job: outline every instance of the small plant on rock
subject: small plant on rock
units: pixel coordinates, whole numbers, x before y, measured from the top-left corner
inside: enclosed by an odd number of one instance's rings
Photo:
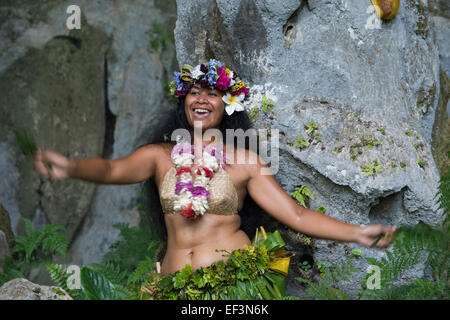
[[[304,202],[309,198],[313,200],[314,200],[311,190],[304,185],[295,188],[294,192],[291,193],[291,197],[292,195],[303,207],[307,207],[306,203]]]
[[[365,164],[361,165],[361,171],[365,173],[366,176],[373,176],[377,173],[382,171],[382,167],[381,166],[378,162],[378,158],[376,158],[373,162],[369,164]]]

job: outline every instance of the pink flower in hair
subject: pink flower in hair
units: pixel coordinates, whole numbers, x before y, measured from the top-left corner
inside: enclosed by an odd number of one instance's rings
[[[231,81],[232,80],[228,77],[227,73],[223,67],[219,67],[218,72],[217,71],[219,78],[216,83],[216,88],[222,91],[223,91],[227,90],[230,85]]]

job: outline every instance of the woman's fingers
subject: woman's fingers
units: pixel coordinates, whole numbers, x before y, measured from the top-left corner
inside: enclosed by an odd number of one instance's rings
[[[395,228],[396,230],[395,226],[391,226],[393,227],[383,227],[383,231],[384,235],[381,239],[376,246],[377,247],[382,248],[386,248],[392,243],[394,236]]]
[[[377,224],[368,226],[364,228],[362,240],[361,239],[360,243],[367,247],[372,248],[385,248],[389,246],[392,242],[394,238],[394,235],[396,228],[395,226],[385,226]]]
[[[48,150],[44,152],[44,156],[45,160],[47,160],[53,165],[55,165],[65,169],[68,166],[69,162],[67,158],[59,153],[49,150]]]
[[[43,158],[42,151],[38,150],[33,156],[33,163],[38,172],[46,178],[48,178],[50,177],[50,173],[48,169],[44,164]]]
[[[49,150],[41,151],[43,150],[38,150],[33,156],[33,162],[35,166],[39,173],[47,179],[53,178],[58,179],[64,179],[68,177],[68,173],[67,173],[70,163],[70,161],[64,156],[56,152]]]

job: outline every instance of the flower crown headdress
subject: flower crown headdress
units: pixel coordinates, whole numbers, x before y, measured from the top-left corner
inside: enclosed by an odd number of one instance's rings
[[[236,72],[223,66],[221,62],[212,58],[207,63],[203,63],[193,67],[185,63],[181,70],[174,72],[174,80],[169,84],[171,94],[176,97],[181,98],[186,96],[194,84],[198,84],[203,88],[214,88],[226,93],[222,98],[226,105],[225,110],[229,116],[235,111],[244,111],[243,103],[250,101],[250,94],[248,84],[244,83],[239,77]]]

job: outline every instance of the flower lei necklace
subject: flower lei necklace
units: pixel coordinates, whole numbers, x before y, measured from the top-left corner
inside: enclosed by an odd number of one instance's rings
[[[208,210],[209,187],[209,183],[221,164],[225,169],[224,157],[222,154],[222,144],[217,146],[209,147],[203,146],[202,151],[203,157],[199,159],[199,168],[194,171],[195,179],[193,182],[193,175],[191,170],[194,160],[194,146],[184,140],[173,147],[171,157],[176,169],[176,178],[174,208],[175,211],[181,211],[181,215],[188,219],[195,219],[197,216],[202,215]]]

